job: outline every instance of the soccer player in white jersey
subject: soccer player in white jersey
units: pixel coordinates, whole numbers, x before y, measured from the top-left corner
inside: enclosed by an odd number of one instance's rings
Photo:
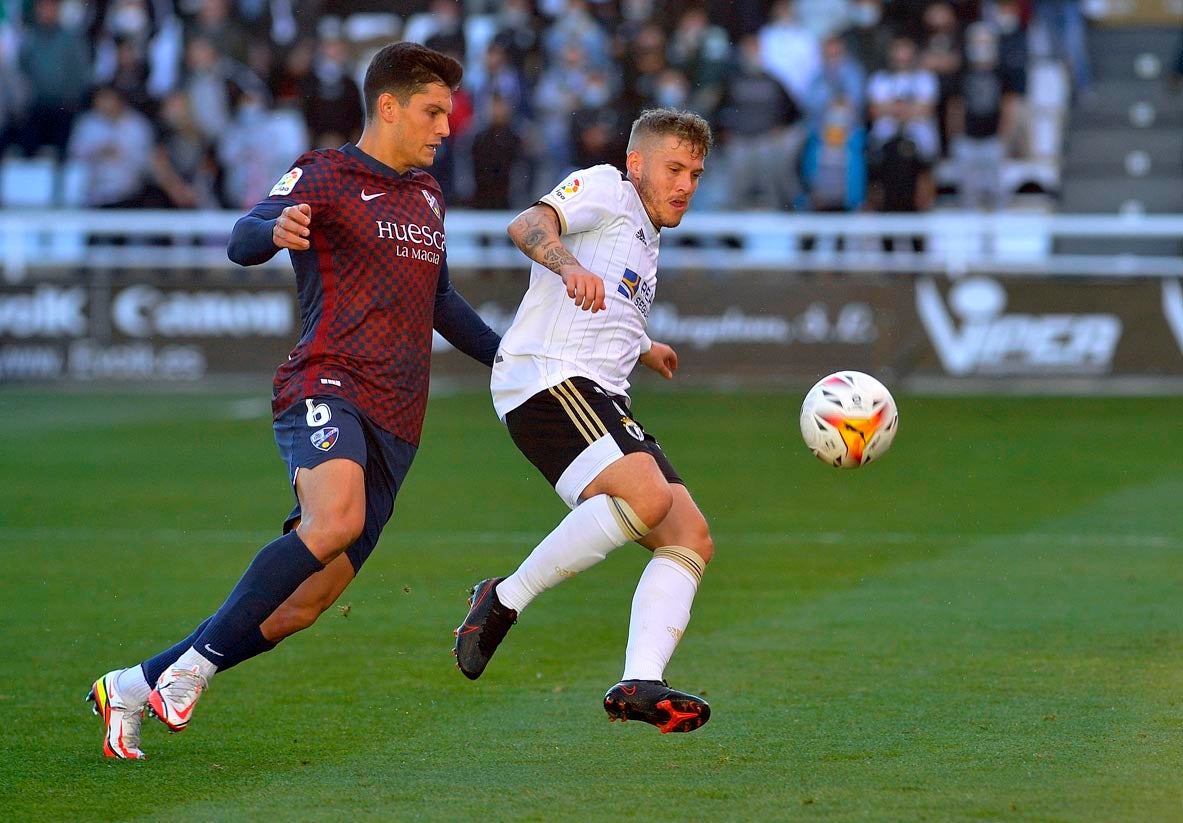
[[[660,230],[679,225],[696,191],[712,141],[709,125],[695,114],[670,108],[644,111],[631,128],[624,175],[608,164],[577,171],[509,224],[510,238],[533,262],[530,285],[496,356],[491,384],[494,406],[518,447],[549,481],[572,510],[508,577],[485,579],[473,588],[468,616],[455,632],[457,665],[470,680],[479,677],[517,616],[541,593],[600,561],[612,550],[632,540],[653,552],[635,591],[622,679],[606,693],[603,704],[611,720],[643,720],[666,732],[691,732],[707,721],[711,709],[702,698],[669,688],[663,674],[688,623],[692,601],[714,549],[706,521],[657,441],[636,421],[627,392],[630,373],[638,362],[671,379],[679,361],[672,347],[649,339],[644,329],[656,292]]]

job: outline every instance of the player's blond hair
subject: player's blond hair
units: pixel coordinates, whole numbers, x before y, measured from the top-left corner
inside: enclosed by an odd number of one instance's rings
[[[671,108],[645,109],[634,122],[631,129],[627,148],[629,152],[636,150],[640,143],[652,136],[662,136],[671,135],[690,145],[695,154],[705,158],[714,144],[710,124],[699,115],[689,111]]]

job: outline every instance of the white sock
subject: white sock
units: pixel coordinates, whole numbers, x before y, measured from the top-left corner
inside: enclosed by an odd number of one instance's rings
[[[705,564],[697,554],[686,548],[673,546],[657,549],[641,576],[634,594],[622,680],[663,680],[665,670],[688,624],[691,607]]]
[[[191,648],[180,656],[171,668],[179,668],[192,669],[196,666],[201,674],[207,681],[212,678],[217,671],[217,665],[209,660],[194,648]]]
[[[146,680],[140,665],[135,665],[122,671],[115,677],[115,687],[128,706],[132,707],[145,704],[152,687]]]
[[[514,572],[497,586],[496,593],[501,603],[520,612],[544,591],[603,560],[610,551],[644,535],[648,530],[622,500],[605,495],[596,495],[583,502],[566,516],[551,533],[544,538]]]

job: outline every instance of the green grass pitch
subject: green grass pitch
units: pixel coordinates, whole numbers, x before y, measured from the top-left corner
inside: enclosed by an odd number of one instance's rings
[[[641,390],[637,416],[659,436],[711,522],[718,549],[668,677],[712,701],[712,722],[694,734],[662,736],[645,724],[608,724],[599,700],[620,673],[632,589],[646,553],[630,546],[538,600],[515,627],[482,680],[469,683],[453,666],[451,629],[464,617],[466,589],[481,577],[508,572],[565,511],[559,500],[513,448],[482,392],[433,398],[423,447],[380,547],[338,607],[272,653],[216,678],[187,732],[177,736],[146,720],[146,763],[114,762],[101,757],[101,725],[81,699],[97,674],[141,659],[182,636],[217,606],[257,547],[273,535],[291,503],[262,395],[45,392],[7,387],[0,394],[6,439],[0,477],[0,820],[222,821],[226,820],[753,821],[1183,821],[1183,473],[1179,398],[900,398],[901,432],[883,462],[852,473],[831,469],[807,454],[797,432],[798,395]]]

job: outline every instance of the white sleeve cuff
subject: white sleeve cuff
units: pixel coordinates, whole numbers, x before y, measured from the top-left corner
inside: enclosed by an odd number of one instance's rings
[[[652,347],[652,341],[647,335],[643,334],[641,339],[640,348],[640,354],[643,355],[649,352]]]

